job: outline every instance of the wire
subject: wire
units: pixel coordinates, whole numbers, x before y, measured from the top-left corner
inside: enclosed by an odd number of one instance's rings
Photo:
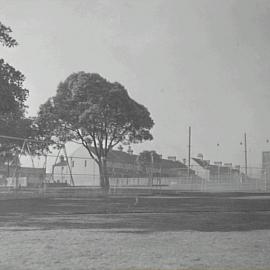
[[[32,139],[28,139],[19,137],[17,137],[2,135],[0,133],[0,138],[10,139],[17,140],[32,142],[39,143],[44,143],[49,144],[52,142],[46,141],[41,141]],[[55,142],[56,144],[61,145],[63,146],[64,144],[63,143],[59,143]]]

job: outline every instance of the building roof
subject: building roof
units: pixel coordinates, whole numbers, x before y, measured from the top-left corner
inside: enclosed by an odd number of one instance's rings
[[[113,150],[109,152],[107,157],[107,161],[115,162],[120,163],[131,164],[135,164],[138,157],[137,155],[132,155],[125,152],[116,150]]]
[[[197,164],[205,169],[210,170],[211,173],[214,174],[219,174],[231,172],[239,172],[239,169],[233,168],[226,166],[220,166],[211,164],[210,165],[208,161],[198,158],[192,158]]]
[[[197,164],[206,169],[210,168],[209,167],[209,163],[205,160],[198,158],[192,158]]]
[[[136,164],[139,156],[134,154],[130,154],[126,152],[117,150],[111,150],[108,154],[107,161],[114,163],[132,164],[132,165]],[[183,169],[188,167],[186,165],[179,161],[175,161],[166,159],[161,159],[161,162],[155,166],[166,168],[179,168]],[[75,158],[77,157],[80,158],[90,158],[89,154],[86,149],[82,146],[75,150],[71,156]]]
[[[175,161],[166,159],[161,159],[161,167],[164,168],[170,169],[173,168],[177,168],[186,169],[187,167],[187,166],[179,161]]]

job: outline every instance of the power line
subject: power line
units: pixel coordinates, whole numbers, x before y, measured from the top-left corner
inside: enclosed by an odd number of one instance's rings
[[[30,142],[41,143],[49,144],[52,142],[47,141],[43,140],[45,141],[33,140],[35,139],[28,139],[20,137],[8,136],[4,135],[0,135],[0,138],[8,139],[17,140]],[[63,146],[64,144],[63,143],[59,143],[55,142],[55,144],[61,145]]]

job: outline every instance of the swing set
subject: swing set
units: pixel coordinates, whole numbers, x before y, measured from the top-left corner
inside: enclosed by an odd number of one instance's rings
[[[35,165],[33,156],[31,153],[31,147],[30,143],[38,143],[43,144],[48,142],[44,141],[40,141],[31,139],[28,139],[17,137],[8,136],[0,135],[0,139],[4,139],[13,140],[19,141],[18,140],[23,142],[21,147],[20,148],[16,153],[9,166],[13,164],[15,167],[12,174],[12,180],[16,189],[19,187],[19,174],[18,174],[20,166],[20,161],[21,157],[24,153],[28,153],[31,159],[32,168],[36,168]],[[70,185],[74,187],[74,181],[70,165],[69,163],[66,149],[65,144],[62,144],[58,143],[59,148],[58,153],[55,160],[54,165],[49,178],[48,181],[45,176],[42,182],[43,187],[44,185],[52,183],[54,180],[54,168],[60,156],[61,151],[63,151],[70,177]],[[44,155],[45,159],[42,167],[46,174],[47,168],[48,155],[47,153]]]

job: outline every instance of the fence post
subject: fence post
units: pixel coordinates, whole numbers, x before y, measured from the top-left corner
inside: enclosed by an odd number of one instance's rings
[[[263,173],[264,177],[265,191],[266,193],[267,189],[267,175],[266,171]]]

